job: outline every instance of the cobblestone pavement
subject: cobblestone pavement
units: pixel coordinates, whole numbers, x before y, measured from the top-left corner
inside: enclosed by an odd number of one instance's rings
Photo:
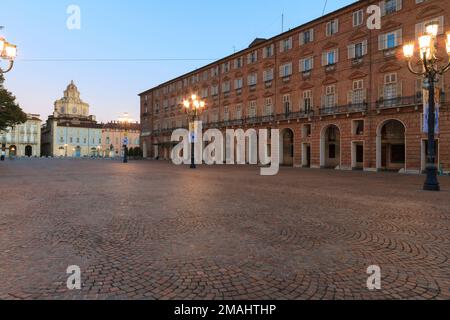
[[[0,211],[0,299],[450,299],[450,177],[441,177],[443,192],[429,193],[421,191],[424,176],[410,176],[387,173],[342,172],[285,168],[276,177],[261,177],[257,167],[202,167],[195,171],[162,162],[141,161],[124,164],[112,161],[35,159],[0,162],[0,189],[2,197]],[[366,285],[369,265],[379,265],[382,270],[382,290],[369,292]],[[78,291],[69,291],[66,286],[68,265],[80,265],[83,287]]]

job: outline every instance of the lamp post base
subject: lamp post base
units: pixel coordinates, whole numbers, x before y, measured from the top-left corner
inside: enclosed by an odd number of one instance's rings
[[[433,165],[427,167],[427,177],[423,190],[426,191],[440,191],[440,187],[439,183],[437,179],[437,168]]]
[[[196,165],[195,164],[191,164],[190,167],[190,169],[196,169]]]
[[[425,183],[424,186],[423,190],[426,191],[440,191],[440,185],[438,184],[431,184]]]

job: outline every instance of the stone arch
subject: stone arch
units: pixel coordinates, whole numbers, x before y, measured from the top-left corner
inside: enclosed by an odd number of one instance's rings
[[[397,170],[406,169],[406,134],[407,128],[404,122],[395,118],[391,118],[381,121],[377,127],[376,148],[376,166],[377,170]]]
[[[280,165],[287,166],[294,166],[295,143],[295,136],[293,128],[287,127],[289,128],[284,128],[280,130],[280,142],[279,146],[280,150],[279,154],[280,156]]]
[[[341,159],[342,161],[341,152],[341,130],[338,125],[334,124],[330,124],[322,128],[320,139],[320,164],[321,168],[332,168],[336,169],[341,168]]]

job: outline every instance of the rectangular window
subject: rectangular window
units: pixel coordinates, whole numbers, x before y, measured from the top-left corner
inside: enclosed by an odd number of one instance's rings
[[[283,96],[283,108],[285,113],[287,114],[291,112],[291,98],[289,94]]]
[[[204,99],[208,97],[208,88],[203,88],[201,91],[201,97]]]
[[[218,85],[215,85],[211,87],[211,93],[213,96],[217,96],[219,93],[219,89]]]
[[[224,121],[229,121],[229,108],[228,106],[224,106]]]
[[[292,37],[290,37],[281,41],[280,42],[280,52],[285,52],[291,49],[292,49]]]
[[[402,29],[398,29],[398,30],[384,34],[379,35],[379,50],[382,50],[391,49],[401,45],[403,41],[402,40]]]
[[[364,11],[362,10],[358,10],[353,13],[353,27],[361,26],[363,24],[364,16]]]
[[[292,73],[292,63],[286,63],[280,67],[280,77],[285,78],[285,77],[289,77]]]
[[[230,71],[230,62],[226,62],[222,64],[222,74],[227,73]]]
[[[253,86],[257,84],[257,73],[253,73],[248,76],[248,86]]]
[[[329,51],[323,52],[322,57],[322,66],[328,66],[333,65],[337,63],[339,59],[339,53],[338,49],[334,49]]]
[[[273,79],[273,69],[266,69],[268,70],[264,70],[263,73],[264,81],[267,82],[272,81]]]
[[[238,57],[240,58],[236,58],[234,61],[234,68],[237,69],[242,68],[243,66],[243,57]]]
[[[385,0],[380,2],[381,12],[382,16],[394,13],[402,9],[402,0]]]
[[[426,26],[433,23],[434,24],[438,24],[438,35],[442,35],[445,31],[444,26],[444,16],[441,16],[416,24],[415,28],[415,32],[416,38],[425,34],[426,30]]]
[[[248,64],[252,64],[257,62],[257,51],[253,51],[253,52],[248,54],[247,58],[247,62]]]
[[[217,67],[213,67],[211,70],[211,76],[214,77],[218,76],[219,74],[219,66],[215,66]]]
[[[385,100],[391,100],[396,99],[400,95],[399,88],[397,81],[397,73],[388,73],[390,74],[385,74],[384,79],[385,84],[384,87],[383,92],[383,96]]]
[[[325,88],[325,94],[324,98],[323,105],[325,108],[331,108],[336,106],[336,89],[335,85],[330,85]]]
[[[236,107],[236,119],[240,120],[241,118],[242,120],[242,105],[240,104],[239,103]]]
[[[303,103],[302,110],[306,113],[308,113],[312,111],[312,92],[311,90],[307,90],[303,92]]]
[[[264,110],[265,116],[269,116],[272,115],[273,111],[273,102],[271,97],[269,97],[265,99],[265,106]]]
[[[249,106],[248,117],[251,118],[255,118],[257,115],[257,105],[256,101],[251,101]]]
[[[309,57],[300,60],[299,69],[300,67],[300,72],[308,72],[312,70],[313,66],[313,57]]]
[[[358,43],[352,44],[348,46],[348,58],[351,59],[359,59],[366,55],[367,53],[367,46],[368,41],[366,40],[363,41]]]
[[[338,27],[339,23],[338,19],[333,19],[335,20],[329,21],[326,25],[326,36],[331,36],[337,33],[338,33]]]
[[[303,32],[301,32],[299,37],[300,45],[304,45],[314,41],[314,29],[310,29]]]
[[[273,45],[266,46],[263,50],[263,57],[265,58],[269,58],[273,56],[274,52],[273,53],[274,49],[274,45],[272,44]]]
[[[237,79],[235,79],[235,89],[237,90],[242,89],[243,85],[243,79],[241,78]]]
[[[230,92],[231,88],[231,86],[230,81],[227,81],[223,83],[222,86],[222,91],[223,93],[227,93]]]
[[[366,98],[364,87],[364,80],[362,79],[357,79],[359,80],[354,80],[352,86],[352,90],[350,93],[348,101],[351,104],[361,104],[365,102]]]

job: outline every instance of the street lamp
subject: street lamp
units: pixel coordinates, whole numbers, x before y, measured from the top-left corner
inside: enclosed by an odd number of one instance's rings
[[[408,61],[408,67],[411,73],[424,77],[424,83],[428,90],[428,102],[429,106],[428,119],[428,153],[426,171],[427,177],[424,186],[424,190],[429,191],[440,191],[440,188],[437,176],[435,137],[435,83],[439,80],[438,77],[441,76],[450,69],[450,31],[446,36],[446,49],[448,56],[448,63],[444,66],[438,66],[439,59],[436,57],[437,45],[437,37],[439,26],[435,23],[431,23],[426,26],[426,31],[424,35],[420,36],[418,40],[420,56],[419,58],[423,69],[419,71],[414,70],[412,59],[414,55],[415,45],[414,43],[405,44],[403,48],[404,54]]]
[[[198,116],[204,109],[206,105],[204,101],[198,99],[197,95],[193,94],[189,99],[184,100],[183,104],[184,108],[189,120],[192,121],[190,135],[191,133],[191,164],[190,169],[196,169],[195,160],[195,135],[195,122]]]
[[[9,72],[13,68],[14,62],[15,57],[16,59],[17,53],[17,47],[14,45],[7,42],[4,38],[0,37],[0,58],[6,60],[8,60],[9,64],[7,68],[4,70],[0,68],[0,74],[3,74]]]

